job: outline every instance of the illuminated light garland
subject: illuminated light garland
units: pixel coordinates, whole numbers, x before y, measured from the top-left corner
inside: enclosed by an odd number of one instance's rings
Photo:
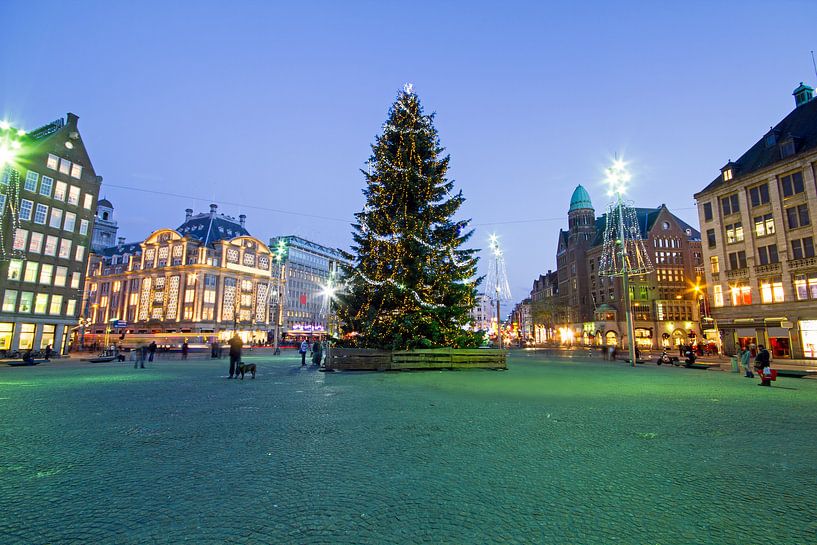
[[[408,291],[421,306],[428,308],[442,308],[447,305],[424,302],[416,291],[406,287],[405,285],[397,282],[392,279],[387,279],[383,281],[376,281],[369,278],[363,273],[359,271],[354,272],[366,282],[371,285],[379,287],[388,283],[395,286],[397,288],[402,291]]]
[[[634,201],[622,201],[624,232],[622,237],[620,228],[618,203],[611,203],[606,214],[606,218],[601,260],[599,266],[599,274],[610,276],[617,276],[622,274],[625,268],[621,258],[621,242],[623,238],[627,253],[627,265],[626,269],[630,275],[641,275],[654,271],[643,239],[642,239]]]
[[[489,246],[491,251],[492,259],[489,267],[485,285],[484,295],[492,299],[511,300],[511,295],[504,256],[499,244],[498,237],[492,233],[489,239]]]

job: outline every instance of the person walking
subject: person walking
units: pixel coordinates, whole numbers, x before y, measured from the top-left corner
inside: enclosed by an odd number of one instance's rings
[[[755,361],[755,369],[758,370],[761,380],[759,386],[771,386],[770,354],[765,348],[764,345],[758,345],[757,348],[758,352]]]
[[[745,372],[745,378],[754,378],[751,366],[751,353],[748,346],[744,346],[739,353],[739,360]]]
[[[312,364],[319,367],[323,356],[323,349],[322,345],[320,341],[316,339],[312,346]]]
[[[309,346],[308,342],[305,338],[300,345],[299,350],[300,356],[301,354],[301,365],[302,367],[306,366],[306,356],[308,349],[309,351]]]
[[[231,379],[239,374],[239,367],[241,360],[241,356],[243,343],[240,337],[235,333],[229,342],[230,350],[229,354],[230,358],[229,377],[227,378]]]
[[[50,344],[48,344],[45,350],[45,357],[46,361],[50,361],[51,358],[53,354],[53,352],[52,348]]]
[[[146,346],[139,346],[135,349],[136,351],[136,358],[134,368],[145,368],[145,360]]]
[[[148,362],[153,362],[154,360],[155,353],[157,349],[157,344],[153,340],[148,347]]]
[[[185,340],[182,345],[181,350],[181,358],[182,360],[186,360],[188,359],[189,347],[188,342]]]

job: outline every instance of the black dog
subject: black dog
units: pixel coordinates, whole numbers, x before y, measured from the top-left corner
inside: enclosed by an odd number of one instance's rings
[[[241,379],[243,380],[245,372],[251,373],[253,379],[255,378],[256,372],[256,364],[250,363],[239,362],[238,367],[238,371],[241,375]]]

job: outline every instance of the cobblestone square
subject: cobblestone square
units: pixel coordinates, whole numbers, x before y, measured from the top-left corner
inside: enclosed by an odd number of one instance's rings
[[[736,374],[665,367],[554,360],[520,351],[511,355],[508,372],[323,373],[300,368],[295,356],[249,356],[259,369],[256,380],[226,380],[227,360],[161,361],[139,371],[130,365],[71,363],[0,369],[0,413],[3,423],[0,447],[0,544],[242,543],[313,544],[469,543],[622,544],[804,544],[817,542],[814,492],[817,488],[817,381],[781,378],[770,390]]]

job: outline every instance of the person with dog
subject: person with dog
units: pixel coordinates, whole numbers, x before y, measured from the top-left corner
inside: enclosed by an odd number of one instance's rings
[[[236,332],[229,342],[230,350],[229,354],[230,358],[229,377],[227,378],[231,379],[239,374],[239,370],[238,366],[240,365],[243,342]]]
[[[300,345],[299,350],[301,357],[301,366],[304,367],[306,366],[306,355],[309,348],[309,343],[305,338]]]

